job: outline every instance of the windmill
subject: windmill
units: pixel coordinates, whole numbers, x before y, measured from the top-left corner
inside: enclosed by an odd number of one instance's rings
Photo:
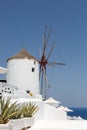
[[[50,29],[46,27],[45,30],[44,34],[43,35],[43,47],[40,58],[38,61],[39,65],[40,65],[39,68],[39,77],[40,83],[41,87],[40,85],[41,89],[40,92],[43,96],[44,100],[46,99],[46,86],[48,85],[49,88],[50,86],[50,85],[47,79],[46,69],[48,65],[65,65],[65,63],[59,63],[54,61],[52,62],[49,61],[49,59],[51,55],[54,48],[54,44],[56,43],[53,42],[49,52],[47,56],[46,54],[46,50],[48,43],[51,32],[51,29]]]

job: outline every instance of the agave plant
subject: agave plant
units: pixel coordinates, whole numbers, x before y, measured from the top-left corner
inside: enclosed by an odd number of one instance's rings
[[[12,113],[13,111],[13,114],[16,110],[16,114],[13,115],[9,118],[12,119],[18,119],[22,118],[22,111],[21,107],[18,107],[14,106],[17,108],[13,109]]]
[[[17,103],[15,102],[11,104],[10,99],[9,97],[5,102],[4,98],[1,98],[0,101],[0,124],[6,124],[12,117],[16,116],[16,115],[19,111],[20,107],[19,109],[19,105],[15,104]]]
[[[31,117],[37,112],[39,108],[36,104],[30,103],[26,104],[22,106],[21,107],[18,103],[17,105],[17,102],[12,103],[10,102],[10,98],[9,98],[6,100],[3,99],[5,98],[1,98],[0,101],[0,124],[4,124],[9,123],[7,122],[11,119],[19,119],[25,117]]]
[[[22,107],[22,111],[23,117],[32,117],[34,115],[36,115],[34,114],[38,111],[39,107],[37,105],[30,102],[31,103],[26,104],[23,106]]]

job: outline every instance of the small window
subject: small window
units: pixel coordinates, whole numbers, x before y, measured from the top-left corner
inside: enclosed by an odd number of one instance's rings
[[[27,94],[31,93],[30,92],[30,90],[26,90]]]
[[[32,72],[36,71],[35,70],[35,68],[32,68]]]
[[[36,61],[34,61],[34,66],[36,63]]]

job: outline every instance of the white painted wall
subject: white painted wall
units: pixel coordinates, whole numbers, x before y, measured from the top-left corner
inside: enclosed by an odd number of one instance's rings
[[[57,109],[59,108],[56,108],[53,106],[46,104],[42,101],[40,101],[36,99],[37,100],[30,100],[32,101],[39,106],[39,109],[35,115],[35,121],[42,120],[46,120],[56,122],[54,121],[63,120],[67,120],[67,112],[60,110]]]
[[[46,104],[44,104],[44,109],[45,113],[44,111],[45,119],[46,120],[67,120],[67,113],[65,111],[59,110],[57,109],[59,108],[56,108],[53,106]]]
[[[7,83],[8,83],[10,84],[18,87],[18,89],[23,90],[29,90],[31,91],[33,95],[35,95],[39,94],[39,73],[38,64],[37,60],[36,62],[32,59],[12,59],[7,62],[7,67],[8,71],[6,75],[6,77]],[[32,67],[33,68],[35,69],[33,73],[32,71]]]

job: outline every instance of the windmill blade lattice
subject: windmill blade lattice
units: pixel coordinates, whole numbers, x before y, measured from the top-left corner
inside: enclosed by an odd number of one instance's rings
[[[61,63],[53,62],[48,62],[47,65],[65,65],[65,63]]]
[[[65,65],[65,63],[50,62],[48,61],[51,55],[54,48],[54,43],[53,43],[48,55],[47,57],[46,54],[46,50],[48,43],[51,32],[51,29],[48,29],[46,26],[45,31],[45,32],[43,36],[43,46],[42,53],[40,54],[42,54],[40,59],[38,61],[39,65],[40,63],[39,72],[39,76],[40,84],[41,92],[40,90],[41,94],[42,96],[43,94],[43,98],[46,99],[46,89],[47,85],[49,87],[51,87],[50,83],[49,83],[47,78],[46,71],[47,65]]]

